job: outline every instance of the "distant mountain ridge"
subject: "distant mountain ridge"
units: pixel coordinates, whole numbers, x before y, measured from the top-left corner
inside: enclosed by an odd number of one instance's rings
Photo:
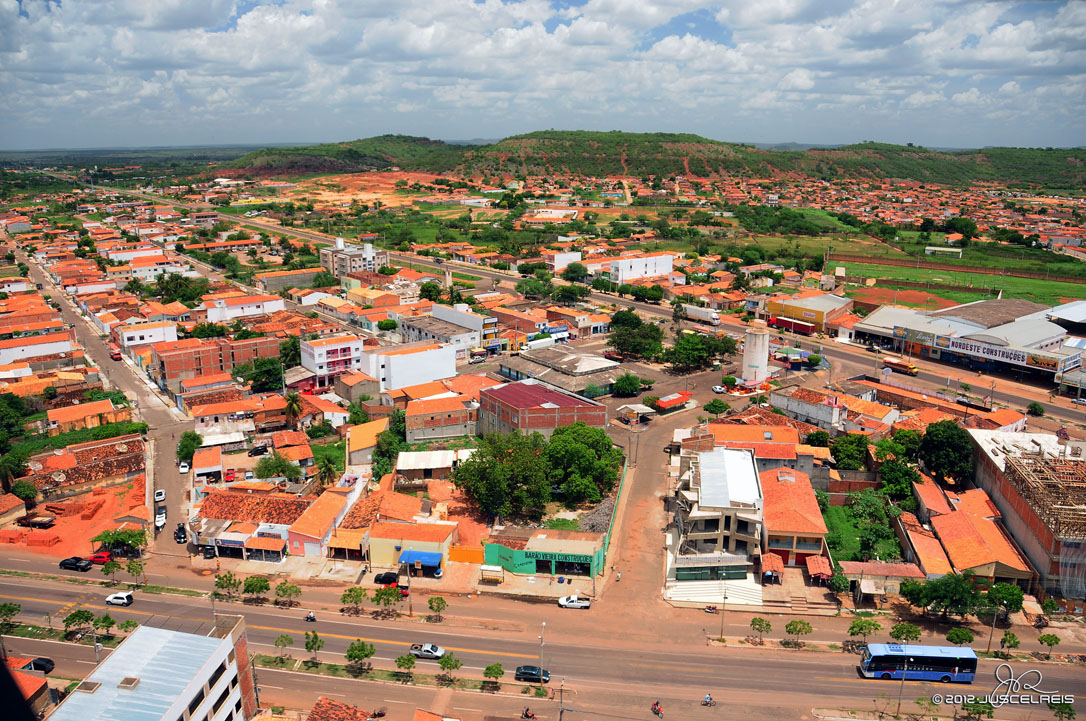
[[[511,136],[491,144],[463,145],[411,136],[391,135],[314,146],[272,147],[250,153],[228,164],[239,172],[266,175],[354,172],[389,168],[480,176],[501,174],[611,176],[667,176],[710,177],[734,174],[747,177],[895,178],[954,185],[988,181],[1080,188],[1086,184],[1086,149],[986,148],[982,150],[947,151],[869,142],[836,146],[806,146],[796,143],[779,144],[770,148],[712,140],[693,134],[546,130]]]

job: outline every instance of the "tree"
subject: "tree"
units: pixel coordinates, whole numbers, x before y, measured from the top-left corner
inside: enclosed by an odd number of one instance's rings
[[[443,597],[435,596],[428,599],[428,606],[432,614],[431,619],[436,622],[440,622],[442,619],[442,613],[447,609],[447,602]]]
[[[453,676],[452,672],[456,671],[462,667],[462,662],[454,656],[451,652],[447,652],[438,662],[439,667],[441,668],[447,681],[451,683]]]
[[[494,688],[500,687],[500,679],[504,676],[505,672],[501,663],[494,663],[486,666],[483,671],[483,676],[491,682]]]
[[[56,387],[52,386],[48,386],[42,391],[42,395],[46,400],[51,401],[57,397],[58,393]]]
[[[928,471],[939,482],[951,477],[961,481],[971,478],[973,470],[973,448],[969,433],[954,421],[935,422],[927,427],[920,448],[920,457]]]
[[[391,610],[391,606],[402,601],[403,597],[399,588],[389,587],[376,589],[373,593],[373,601],[382,608],[382,614],[388,616],[397,613]]]
[[[139,625],[139,623],[131,619],[128,619],[121,622],[118,627],[121,632],[128,634],[135,630]]]
[[[712,399],[703,406],[704,410],[715,417],[730,410],[730,405],[719,399]]]
[[[1038,642],[1045,646],[1047,646],[1049,650],[1047,655],[1050,660],[1051,657],[1052,649],[1060,643],[1060,638],[1053,634],[1043,634],[1038,637]]]
[[[317,661],[317,652],[323,648],[325,642],[316,631],[306,631],[305,639],[305,647],[307,652],[311,653],[314,661]]]
[[[214,583],[216,589],[221,592],[228,599],[232,599],[235,594],[239,591],[242,585],[242,580],[234,576],[232,572],[226,571],[216,575]]]
[[[289,480],[295,480],[301,476],[301,469],[278,452],[276,452],[269,456],[264,456],[257,464],[254,469],[254,473],[256,477],[261,479],[279,477],[283,477]]]
[[[64,629],[67,634],[74,629],[81,629],[94,623],[95,616],[91,611],[84,609],[74,611],[64,618]]]
[[[807,361],[809,365],[816,368],[821,365],[823,361],[823,357],[817,354],[811,354],[807,357]]]
[[[276,604],[289,607],[295,605],[296,601],[300,596],[302,592],[299,586],[283,581],[275,587]]]
[[[1059,606],[1053,598],[1049,597],[1042,600],[1041,606],[1043,613],[1047,615],[1052,615],[1059,611]]]
[[[395,664],[400,671],[405,681],[409,681],[411,678],[413,669],[416,663],[416,659],[414,655],[410,654],[404,654],[395,658]]]
[[[297,421],[303,411],[301,396],[298,392],[289,392],[285,397],[285,403],[284,412],[288,424],[297,427]]]
[[[919,641],[921,637],[921,629],[916,625],[906,622],[901,622],[894,625],[889,632],[890,637],[902,644]]]
[[[674,345],[664,351],[663,359],[672,366],[676,372],[688,372],[708,366],[712,360],[712,355],[703,337],[696,334],[684,334],[678,338]]]
[[[808,433],[804,441],[806,445],[817,447],[829,447],[830,443],[830,438],[828,432],[821,430],[817,430]]]
[[[1020,641],[1016,634],[1008,630],[1004,634],[1000,643],[1002,655],[1009,658],[1009,654],[1005,651],[1016,649],[1020,646]]]
[[[105,635],[110,635],[110,630],[116,625],[116,621],[107,613],[95,618],[93,625],[96,630],[100,631]]]
[[[922,444],[922,436],[918,431],[908,430],[900,430],[892,436],[893,441],[901,448],[902,457],[901,459],[915,462],[919,456],[920,448]]]
[[[562,279],[568,282],[581,283],[587,279],[588,275],[588,270],[586,266],[578,262],[572,262],[561,273]]]
[[[147,542],[147,534],[144,530],[129,529],[105,530],[91,539],[91,540],[114,552],[120,551],[127,555],[133,554],[139,549],[143,548]]]
[[[326,288],[339,285],[339,281],[330,273],[326,271],[321,271],[314,276],[310,286],[313,288]]]
[[[786,634],[794,637],[793,642],[796,646],[801,645],[799,637],[812,633],[813,629],[810,623],[806,621],[797,619],[788,622],[785,627]]]
[[[385,319],[378,322],[378,330],[389,332],[394,331],[398,328],[398,322],[392,319]]]
[[[261,597],[269,591],[271,587],[268,578],[261,576],[250,576],[245,579],[243,586],[243,593],[249,596],[251,602],[256,602],[258,597]]]
[[[323,487],[335,483],[339,475],[339,469],[334,460],[326,455],[322,455],[318,460],[316,464],[317,472],[317,479]]]
[[[839,571],[835,571],[830,577],[827,582],[827,586],[830,591],[836,595],[839,595],[848,591],[850,587],[851,583],[845,575]]]
[[[911,497],[913,483],[921,482],[921,477],[916,471],[901,461],[894,458],[883,462],[879,469],[879,475],[882,482],[881,489],[891,498],[896,500]]]
[[[1073,721],[1076,717],[1076,711],[1069,702],[1064,701],[1058,702],[1050,701],[1046,704],[1055,717],[1056,721]]]
[[[206,323],[197,323],[189,333],[192,337],[201,339],[219,337],[224,337],[230,335],[230,329],[226,326],[221,324],[204,322]]]
[[[627,397],[636,395],[640,392],[641,382],[639,377],[629,372],[627,372],[615,379],[613,386],[613,394],[617,396],[622,396]]]
[[[13,620],[21,611],[21,604],[6,602],[0,605],[0,626],[6,629],[12,625]]]
[[[985,606],[999,608],[1004,616],[1009,613],[1016,613],[1022,610],[1024,601],[1024,592],[1022,588],[1012,583],[1001,582],[993,584],[985,594]]]
[[[990,719],[994,717],[994,707],[990,702],[982,700],[967,700],[962,703],[961,710],[966,714],[965,719],[982,719],[986,718]]]
[[[279,651],[279,659],[284,657],[286,648],[294,645],[294,640],[292,636],[288,634],[279,634],[274,641],[274,645]]]
[[[581,395],[587,398],[594,398],[603,395],[603,389],[599,386],[595,384],[587,384],[582,390]]]
[[[361,605],[368,597],[364,588],[355,586],[345,589],[341,595],[340,603],[349,608],[351,614],[357,615],[360,613]]]
[[[764,634],[769,633],[772,629],[771,622],[766,619],[759,617],[753,617],[750,622],[750,627],[752,631],[758,634],[760,642],[764,640]]]
[[[111,559],[102,565],[101,571],[105,575],[110,577],[110,583],[116,583],[115,576],[118,571],[122,570],[122,565],[117,561]]]
[[[1032,416],[1039,417],[1043,417],[1045,414],[1045,407],[1040,403],[1036,401],[1031,401],[1027,407],[1027,413]]]
[[[427,281],[420,286],[419,291],[420,299],[435,302],[439,301],[441,299],[443,291],[441,285],[432,281]]]
[[[27,480],[16,480],[11,486],[11,494],[28,504],[33,502],[36,498],[38,494],[38,489],[33,483]]]
[[[722,385],[726,388],[730,389],[735,387],[739,383],[736,377],[731,375],[727,375],[722,378]],[[752,404],[754,402],[752,399]]]
[[[126,573],[133,577],[138,582],[140,578],[144,576],[145,570],[145,565],[143,560],[134,558],[128,560],[125,567]]]
[[[850,625],[848,631],[849,635],[853,637],[858,636],[862,636],[864,645],[866,645],[868,636],[878,632],[882,627],[876,620],[868,618],[860,618],[853,621]]]
[[[830,446],[832,456],[839,470],[863,470],[865,466],[865,459],[868,443],[867,437],[859,434],[849,433],[835,439]]]
[[[284,368],[292,368],[300,365],[300,338],[297,336],[291,336],[279,344],[279,358]]]
[[[970,629],[962,627],[954,627],[949,630],[946,635],[946,639],[949,643],[960,646],[960,645],[973,642],[974,638],[974,634]]]
[[[501,517],[523,516],[533,518],[541,518],[545,504],[550,500],[551,483],[545,466],[538,461],[544,452],[546,443],[542,436],[534,433],[530,435],[489,433],[483,437],[472,457],[459,464],[453,472],[453,482],[486,513]]]
[[[345,656],[353,674],[358,675],[369,670],[370,664],[369,659],[375,654],[376,650],[374,645],[363,641],[358,638],[348,646]]]
[[[960,574],[948,574],[942,577],[925,582],[903,581],[899,589],[901,594],[911,605],[939,612],[944,616],[951,615],[964,616],[974,612],[981,604],[981,592],[974,582],[972,571],[966,571]]]
[[[183,432],[177,445],[177,456],[179,460],[191,463],[194,453],[203,445],[203,439],[201,435],[193,431]]]

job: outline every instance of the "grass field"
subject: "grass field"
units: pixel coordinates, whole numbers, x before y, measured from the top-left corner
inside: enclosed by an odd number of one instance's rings
[[[341,472],[345,469],[345,441],[340,440],[327,445],[311,444],[315,462],[319,462],[322,457],[329,457]]]
[[[1014,277],[986,275],[953,270],[941,270],[849,263],[830,261],[833,266],[844,265],[847,275],[889,279],[879,286],[894,288],[893,279],[938,283],[959,284],[976,288],[980,291],[993,290],[1002,290],[1004,298],[1021,298],[1052,305],[1086,297],[1086,285],[1081,284]],[[931,290],[936,295],[963,302],[980,299],[977,292],[966,290],[959,291]]]
[[[861,560],[857,526],[847,506],[828,506],[823,515],[829,533],[827,537],[834,559],[838,561]],[[876,551],[880,559],[889,560],[901,557],[902,553],[900,545],[895,538],[881,540],[878,544]]]

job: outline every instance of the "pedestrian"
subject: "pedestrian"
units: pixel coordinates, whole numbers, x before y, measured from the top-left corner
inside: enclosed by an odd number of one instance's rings
[[[621,572],[618,572],[617,575],[617,581],[621,581]]]

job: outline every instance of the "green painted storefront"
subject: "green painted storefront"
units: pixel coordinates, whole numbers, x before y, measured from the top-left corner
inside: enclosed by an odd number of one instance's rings
[[[571,575],[592,576],[602,572],[605,561],[605,551],[603,547],[591,554],[565,553],[512,549],[492,541],[485,544],[484,549],[485,564],[499,566],[512,573],[528,575]]]

